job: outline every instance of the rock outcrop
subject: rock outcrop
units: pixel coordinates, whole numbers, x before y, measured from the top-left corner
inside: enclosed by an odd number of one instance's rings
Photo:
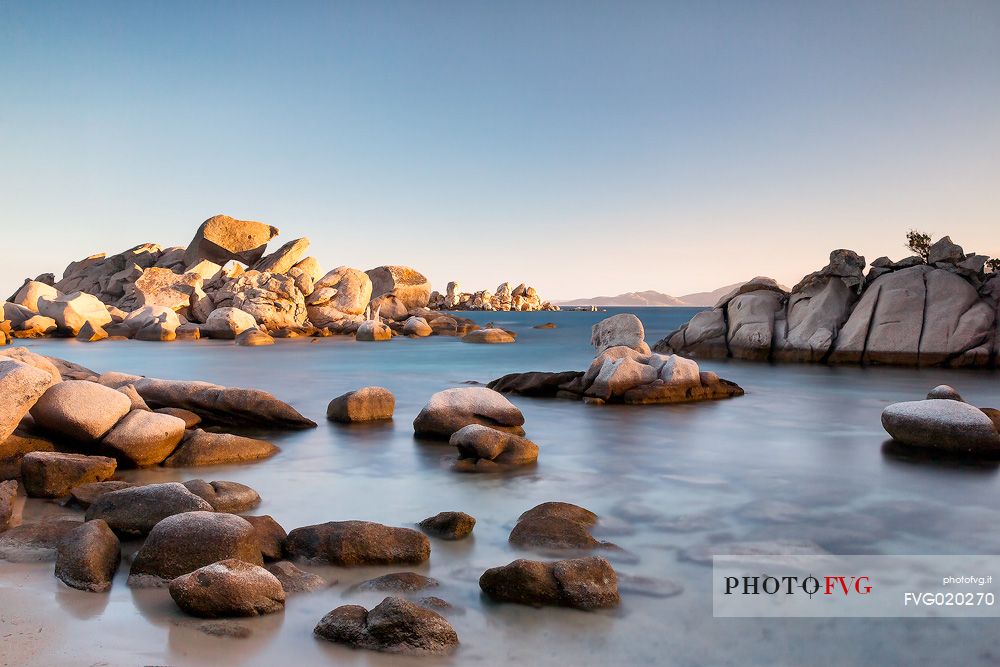
[[[942,386],[933,388],[925,400],[900,402],[889,405],[882,412],[881,421],[884,428],[894,440],[902,444],[952,454],[994,457],[1000,454],[1000,411],[990,408],[978,408],[963,401],[958,393],[950,387]]]
[[[441,512],[418,523],[421,530],[431,536],[447,540],[455,540],[462,539],[471,534],[476,523],[476,519],[467,513],[461,512]]]
[[[674,354],[667,355],[649,352],[641,322],[632,314],[620,314],[594,324],[591,338],[597,354],[587,371],[539,372],[513,373],[494,380],[488,384],[488,388],[503,393],[582,400],[593,403],[611,402],[633,404],[677,403],[728,398],[743,395],[743,390],[736,384],[720,378],[714,372],[703,372],[693,360]]]
[[[68,532],[58,543],[55,567],[55,576],[72,588],[93,592],[103,592],[110,588],[121,559],[121,552],[119,540],[106,523],[100,520],[94,520],[85,523]]]
[[[518,435],[478,424],[469,424],[452,434],[448,443],[458,449],[458,460],[455,465],[456,470],[470,472],[494,472],[510,467],[529,465],[537,460],[539,450],[537,445],[528,439]]]
[[[461,292],[458,282],[448,282],[446,293],[442,295],[436,291],[432,292],[429,299],[429,307],[434,309],[451,310],[514,311],[558,311],[559,307],[541,299],[534,287],[530,287],[522,283],[512,289],[509,282],[501,283],[494,291],[482,290],[471,293]]]
[[[806,277],[787,294],[772,279],[756,278],[724,298],[711,310],[698,313],[689,322],[654,345],[656,352],[674,352],[694,357],[833,363],[971,367],[991,367],[997,362],[1000,295],[1000,273],[985,273],[986,257],[966,252],[946,237],[934,244],[926,262],[918,256],[894,262],[883,256],[873,261],[866,275],[864,258],[849,250],[834,250],[826,267]]]
[[[369,611],[359,605],[347,605],[336,608],[323,617],[314,630],[315,635],[319,638],[357,648],[406,655],[434,655],[450,653],[459,643],[458,635],[448,621],[435,612],[400,597],[390,596]]]
[[[518,435],[524,435],[524,417],[520,410],[498,392],[482,387],[466,387],[449,389],[434,394],[415,419],[413,423],[415,434],[425,437],[447,439],[462,428],[471,424],[478,424]]]
[[[285,593],[280,581],[271,573],[259,565],[234,559],[227,559],[202,567],[173,579],[169,585],[170,596],[185,613],[204,618],[237,617],[250,617],[278,612],[284,609]]]
[[[208,219],[200,225],[183,255],[184,264],[191,266],[204,259],[223,266],[231,260],[239,261],[249,266],[254,264],[262,258],[268,242],[280,233],[277,228],[255,221],[238,220],[224,215],[217,215]]]
[[[257,544],[253,527],[249,522],[235,515],[202,511],[195,511],[170,516],[157,523],[135,556],[130,571],[129,586],[163,586],[175,578],[216,562],[232,558],[256,565],[262,565],[263,561]]]
[[[564,606],[587,610],[617,607],[620,603],[616,573],[608,561],[600,556],[557,561],[552,563],[519,559],[504,566],[492,568],[483,573],[479,581],[481,589],[489,596],[497,601],[536,606]]]
[[[85,512],[87,521],[101,520],[117,533],[125,535],[146,535],[164,518],[189,512],[214,511],[213,506],[206,500],[193,493],[184,485],[177,482],[163,483],[129,487],[104,493],[95,499]]]
[[[71,453],[35,451],[25,454],[21,461],[21,479],[29,496],[39,498],[57,498],[68,496],[71,489],[82,484],[107,480],[113,475],[116,469],[116,461],[112,458]]]
[[[298,528],[290,531],[284,547],[290,558],[311,562],[329,564],[345,567],[372,565],[419,563],[426,561],[431,553],[428,537],[413,529],[386,526],[381,524],[363,521],[339,521]]]
[[[430,283],[425,276],[411,267],[394,265],[387,265],[371,269],[366,272],[371,281],[372,287],[372,300],[385,295],[391,295],[400,301],[406,309],[427,307],[429,301],[431,289]]]
[[[395,405],[395,396],[385,387],[369,386],[352,391],[333,399],[329,404],[327,410],[327,418],[332,421],[345,423],[379,421],[392,419]]]

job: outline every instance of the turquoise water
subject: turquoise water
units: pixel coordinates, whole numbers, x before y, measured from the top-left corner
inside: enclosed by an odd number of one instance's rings
[[[878,414],[890,402],[921,398],[931,386],[948,382],[979,406],[1000,406],[1000,374],[982,371],[803,366],[711,361],[701,365],[743,385],[748,395],[734,400],[675,406],[590,406],[575,402],[511,397],[525,414],[527,435],[541,447],[537,468],[502,476],[457,474],[448,468],[455,453],[447,446],[414,440],[410,422],[432,393],[468,381],[485,382],[512,371],[584,369],[592,357],[589,326],[621,308],[602,313],[472,313],[473,319],[518,331],[516,345],[469,345],[448,337],[360,344],[348,338],[281,340],[273,347],[245,348],[221,341],[163,343],[30,341],[30,348],[91,367],[268,389],[321,424],[312,431],[265,434],[283,449],[277,457],[251,466],[123,472],[124,477],[144,480],[229,479],[252,485],[265,500],[258,512],[272,515],[286,528],[332,520],[361,519],[406,526],[443,510],[465,510],[479,520],[472,539],[454,544],[433,540],[431,561],[415,569],[442,581],[433,592],[461,609],[449,617],[463,642],[458,654],[424,664],[579,664],[760,665],[936,663],[994,664],[1000,651],[988,621],[752,620],[712,619],[710,568],[683,559],[684,548],[732,540],[807,539],[835,553],[1000,553],[997,466],[921,460],[887,450]],[[290,597],[285,614],[239,622],[253,631],[249,639],[210,638],[177,612],[164,590],[133,591],[125,586],[126,564],[107,597],[71,591],[52,578],[50,565],[0,564],[0,611],[34,651],[28,664],[279,664],[293,656],[298,664],[415,664],[403,659],[345,649],[312,639],[312,628],[323,614],[342,603],[377,604],[379,594],[345,592],[352,584],[395,569],[310,568],[340,582],[326,591]],[[655,598],[626,590],[620,610],[594,613],[493,604],[481,596],[476,581],[484,569],[532,554],[511,549],[505,539],[520,512],[550,499],[581,504],[603,517],[602,537],[625,549],[612,561],[622,574],[668,579],[684,586],[681,595]],[[324,421],[326,403],[341,393],[372,383],[390,388],[398,399],[392,424],[347,428]],[[686,320],[698,309],[637,309],[651,343]],[[51,503],[31,503],[28,518],[70,512]],[[531,327],[549,320],[559,328],[539,331]]]

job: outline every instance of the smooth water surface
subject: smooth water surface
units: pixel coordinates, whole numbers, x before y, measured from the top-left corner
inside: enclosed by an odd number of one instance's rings
[[[314,431],[266,433],[283,451],[259,464],[180,470],[122,471],[123,478],[144,480],[230,479],[254,486],[265,501],[255,513],[272,514],[286,529],[332,520],[361,519],[406,526],[443,510],[464,510],[478,519],[472,539],[456,542],[433,541],[430,562],[414,569],[441,580],[440,588],[429,591],[457,607],[448,615],[463,645],[449,658],[423,659],[420,664],[640,665],[997,664],[1000,645],[991,620],[749,620],[712,618],[710,567],[684,559],[682,550],[713,542],[778,539],[810,540],[835,553],[1000,553],[1000,487],[996,466],[922,460],[887,449],[878,415],[887,403],[921,398],[932,385],[950,383],[977,405],[1000,406],[999,375],[993,372],[705,362],[701,365],[743,385],[748,395],[727,401],[671,406],[595,406],[553,399],[511,398],[526,415],[526,431],[541,449],[537,467],[507,475],[470,475],[451,471],[452,448],[413,439],[411,421],[432,393],[468,381],[485,382],[511,371],[585,369],[592,357],[590,326],[610,313],[473,313],[471,317],[519,332],[514,345],[469,345],[449,336],[360,344],[349,338],[281,340],[273,347],[245,348],[221,341],[162,343],[49,340],[27,343],[33,349],[94,368],[263,388],[287,401],[320,424]],[[52,564],[0,564],[0,665],[216,665],[415,664],[419,661],[348,649],[313,639],[312,628],[328,610],[348,602],[373,606],[383,595],[346,592],[353,583],[402,568],[309,568],[340,582],[325,591],[290,596],[284,614],[238,622],[253,632],[245,639],[210,637],[177,611],[165,590],[133,590],[126,587],[127,561],[108,596],[70,590],[52,577]],[[550,499],[581,504],[603,517],[600,536],[625,550],[607,555],[621,574],[671,580],[684,587],[679,596],[655,597],[656,587],[623,590],[621,609],[596,613],[495,604],[482,597],[476,581],[484,569],[534,554],[513,550],[505,540],[519,513]],[[324,421],[326,404],[335,396],[370,383],[390,388],[398,399],[393,423],[349,428]],[[639,309],[651,344],[699,309]],[[71,512],[52,503],[31,502],[26,518]],[[559,326],[548,331],[531,328],[548,320]]]

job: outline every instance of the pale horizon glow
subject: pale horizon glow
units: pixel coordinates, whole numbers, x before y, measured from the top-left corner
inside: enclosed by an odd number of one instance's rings
[[[678,297],[766,274],[789,286],[826,263],[830,250],[849,247],[869,259],[905,257],[904,234],[910,227],[951,238],[969,251],[1000,257],[1000,4],[989,1],[837,3],[384,2],[4,3],[0,6],[0,222],[4,228],[0,286],[5,298],[21,281],[97,252],[115,253],[143,242],[184,246],[202,220],[219,213],[266,222],[282,229],[272,246],[306,235],[323,267],[405,264],[422,271],[441,292],[452,279],[468,291],[527,281],[552,301],[655,289]]]

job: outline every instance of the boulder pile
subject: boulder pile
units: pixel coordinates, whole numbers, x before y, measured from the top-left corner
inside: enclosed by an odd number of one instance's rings
[[[529,310],[559,309],[541,301],[533,287],[500,285],[495,293],[458,294],[456,283],[450,283],[448,297],[432,291],[427,277],[409,266],[384,265],[365,271],[341,265],[325,274],[314,257],[308,256],[309,238],[295,239],[266,255],[268,244],[280,230],[260,222],[217,215],[201,223],[188,247],[167,247],[149,242],[113,255],[99,253],[69,264],[58,281],[51,272],[25,281],[4,304],[0,320],[0,346],[13,338],[33,338],[49,335],[73,336],[85,341],[127,338],[149,341],[167,341],[205,337],[236,340],[238,344],[252,346],[272,344],[274,338],[347,334],[366,340],[386,340],[394,336],[460,335],[477,328],[470,320],[446,315],[439,310]]]
[[[968,253],[945,236],[931,246],[926,261],[918,255],[894,262],[883,256],[875,260],[865,274],[865,258],[849,250],[833,250],[827,266],[805,277],[788,293],[770,278],[757,277],[721,299],[713,309],[697,313],[689,322],[654,345],[656,352],[674,352],[700,358],[732,357],[746,360],[926,366],[985,367],[997,364],[1000,318],[1000,273],[986,273],[987,256]]]
[[[512,289],[510,282],[504,282],[497,287],[495,292],[484,290],[471,293],[460,292],[459,283],[453,281],[448,283],[445,295],[435,291],[430,293],[429,306],[435,309],[485,311],[558,311],[559,307],[541,299],[534,288],[521,283]]]
[[[587,371],[541,372],[512,373],[488,383],[489,388],[502,393],[581,400],[591,403],[615,403],[638,404],[676,403],[736,397],[745,393],[738,385],[723,379],[713,372],[702,372],[695,361],[676,354],[662,354],[651,352],[644,339],[643,325],[635,315],[624,313],[603,320],[593,326],[591,339],[597,354]]]
[[[297,429],[315,427],[315,423],[269,393],[254,389],[229,388],[207,383],[157,379],[112,372],[102,374],[18,347],[0,349],[0,479],[20,476],[30,496],[53,498],[69,496],[71,488],[108,481],[119,466],[138,467],[161,465],[173,467],[245,462],[266,458],[279,452],[277,446],[262,440],[197,428],[203,421],[214,428],[229,426]]]

